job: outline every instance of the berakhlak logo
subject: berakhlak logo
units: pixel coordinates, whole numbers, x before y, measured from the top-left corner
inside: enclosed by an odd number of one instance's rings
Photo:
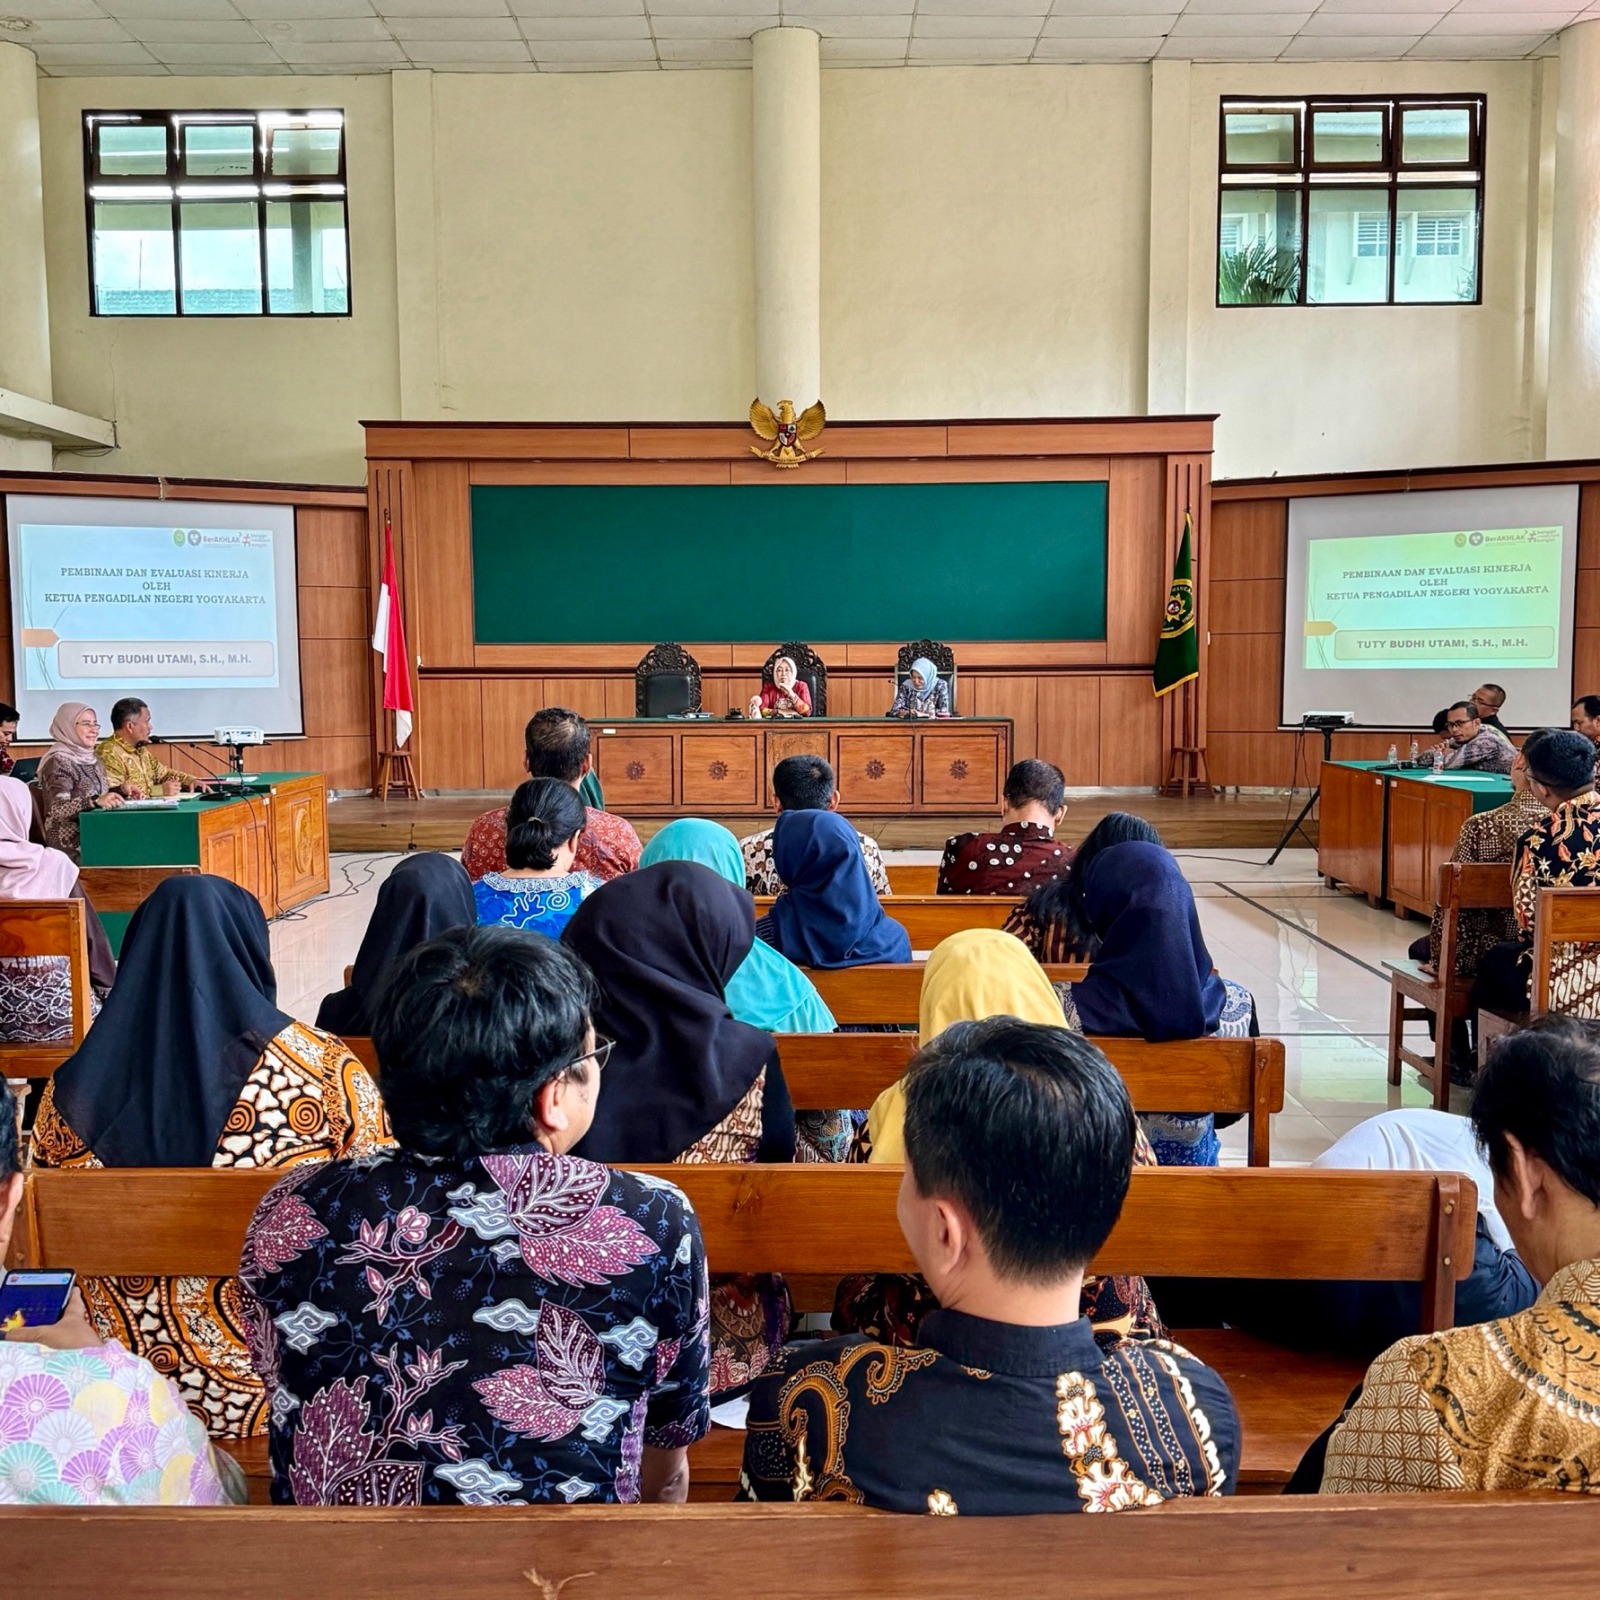
[[[198,547],[202,541],[202,537],[199,530],[192,529],[188,531],[187,538],[189,545],[193,547]]]
[[[1484,542],[1484,534],[1480,531],[1475,531],[1470,534],[1469,539],[1470,544],[1474,546],[1481,546]]]

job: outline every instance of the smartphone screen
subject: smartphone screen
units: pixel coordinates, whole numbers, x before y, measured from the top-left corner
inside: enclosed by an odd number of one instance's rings
[[[75,1273],[70,1270],[19,1270],[8,1273],[0,1281],[0,1331],[10,1326],[41,1327],[60,1322],[75,1285]],[[20,1316],[20,1325],[13,1321]]]

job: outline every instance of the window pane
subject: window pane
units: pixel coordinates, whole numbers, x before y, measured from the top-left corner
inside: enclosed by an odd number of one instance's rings
[[[298,199],[267,203],[267,258],[269,309],[275,313],[345,313],[349,310],[347,245],[344,203],[338,200]]]
[[[1447,163],[1466,164],[1471,158],[1471,112],[1464,108],[1429,108],[1404,109],[1401,113],[1401,162],[1406,163]]]
[[[1388,192],[1384,189],[1339,188],[1313,189],[1310,196],[1307,257],[1308,303],[1380,303],[1387,300],[1389,243]]]
[[[233,125],[189,124],[183,130],[184,172],[191,176],[252,176],[254,171],[255,128],[253,124]]]
[[[323,176],[338,175],[342,130],[338,128],[273,128],[270,134],[269,172],[275,176]]]
[[[1385,114],[1381,109],[1315,110],[1312,117],[1312,160],[1319,164],[1349,164],[1368,165],[1382,162],[1384,158],[1384,130]]]
[[[1225,305],[1292,303],[1297,295],[1301,268],[1299,228],[1299,190],[1291,188],[1225,189],[1222,194],[1218,256],[1218,302]]]
[[[100,171],[108,176],[165,176],[167,172],[167,128],[163,125],[138,125],[100,124],[95,128]]]
[[[1395,300],[1405,302],[1451,302],[1475,300],[1477,293],[1477,193],[1471,189],[1416,189],[1401,187],[1398,199],[1399,250],[1396,257]]]
[[[1285,111],[1239,112],[1225,112],[1225,159],[1229,165],[1256,166],[1280,166],[1297,164],[1298,159],[1295,137],[1295,114]]]
[[[180,241],[183,278],[183,309],[185,313],[219,314],[261,313],[260,255],[256,203],[251,201],[217,202],[186,202],[180,205]]]
[[[176,313],[174,260],[170,204],[163,202],[100,202],[94,205],[93,266],[95,310],[106,315],[171,315]]]

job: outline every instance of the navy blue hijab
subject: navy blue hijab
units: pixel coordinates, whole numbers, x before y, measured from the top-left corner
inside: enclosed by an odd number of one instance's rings
[[[858,833],[835,811],[780,811],[773,829],[773,866],[785,886],[765,921],[777,950],[797,964],[817,968],[840,968],[871,963],[910,961],[913,952],[906,929],[884,914],[864,862]]]
[[[271,1041],[292,1020],[278,1008],[267,925],[260,904],[242,887],[211,875],[182,875],[164,880],[136,910],[126,932],[116,984],[81,1046],[54,1074],[54,1103],[75,1134],[108,1167],[209,1167],[246,1081]]]
[[[1072,984],[1072,994],[1085,1034],[1144,1038],[1152,1042],[1198,1039],[1218,1026],[1225,999],[1224,983],[1216,974],[1202,936],[1192,891],[1173,856],[1159,844],[1131,842],[1113,846],[1095,858],[1085,879],[1085,911],[1100,944],[1086,977]]]

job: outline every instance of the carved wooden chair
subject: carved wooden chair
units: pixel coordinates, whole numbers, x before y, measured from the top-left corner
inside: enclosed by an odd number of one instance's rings
[[[762,667],[762,685],[770,685],[773,681],[773,666],[779,658],[786,656],[795,662],[797,679],[806,683],[811,699],[813,716],[827,715],[827,669],[825,664],[811,647],[798,641],[791,641],[783,644],[771,653]]]
[[[661,717],[701,710],[701,670],[697,661],[679,643],[663,642],[652,647],[635,668],[636,690],[636,715],[640,717]]]

